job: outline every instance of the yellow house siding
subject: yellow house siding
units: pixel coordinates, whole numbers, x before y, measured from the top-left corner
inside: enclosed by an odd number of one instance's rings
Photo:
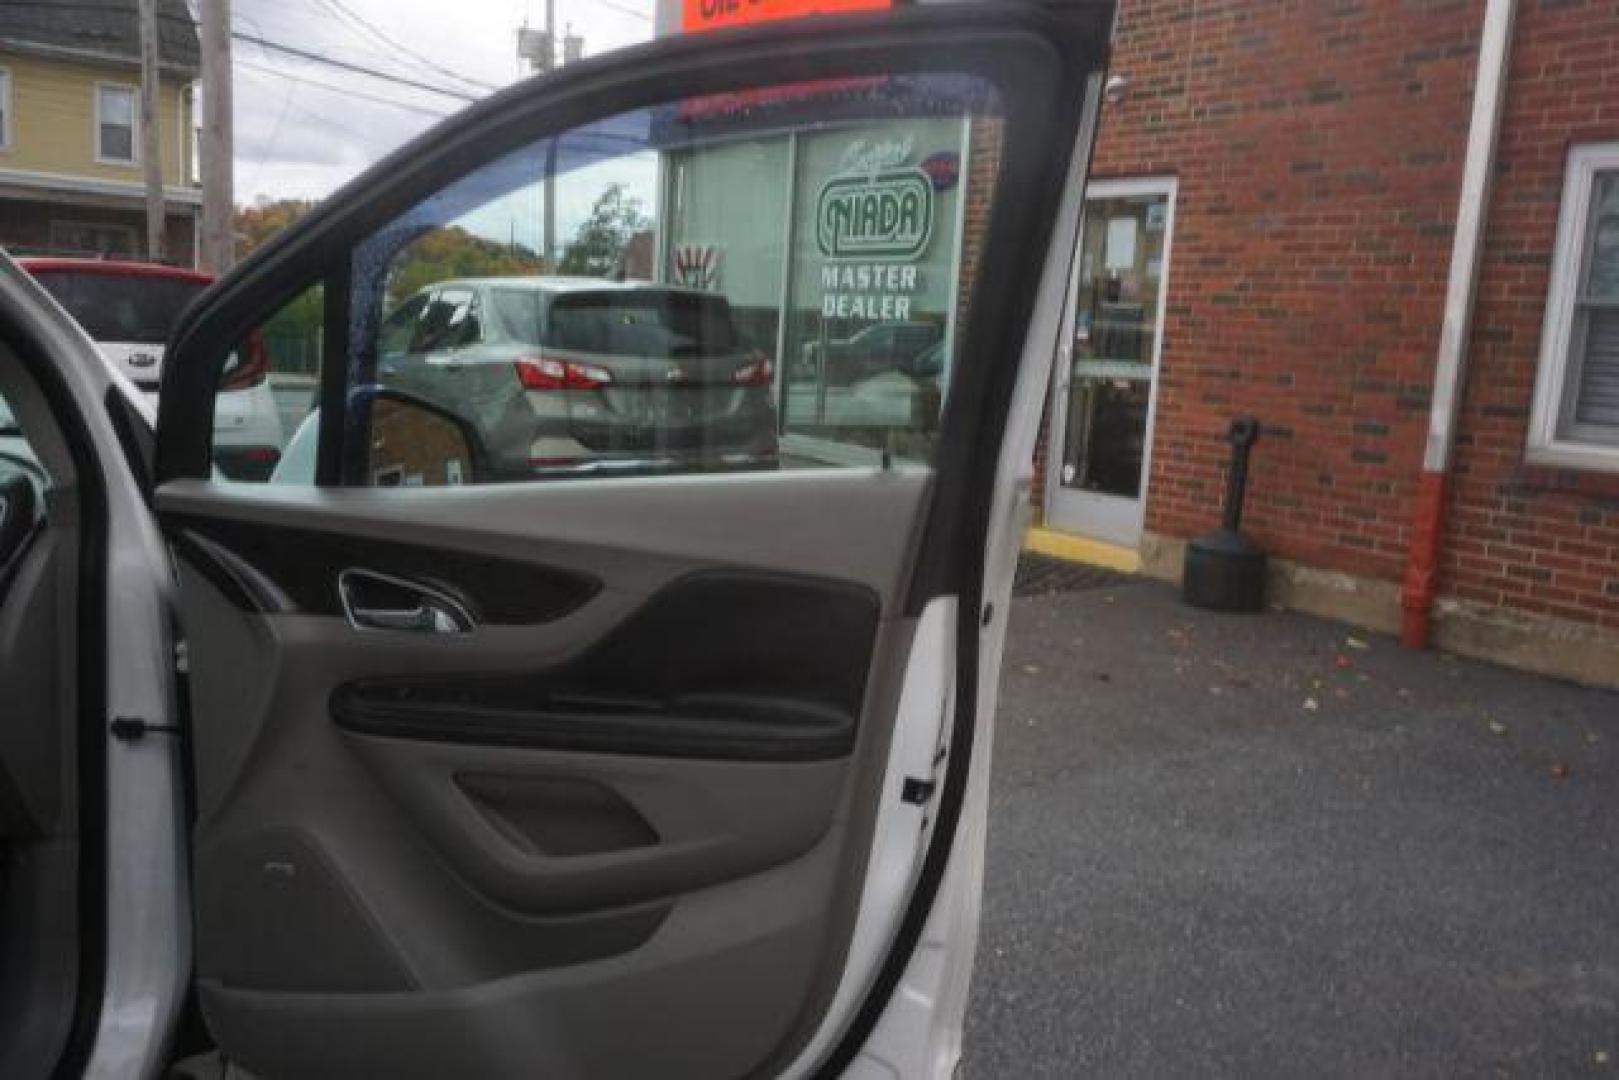
[[[141,179],[140,165],[109,164],[97,160],[96,87],[103,83],[139,87],[137,68],[68,61],[0,50],[0,67],[10,72],[10,142],[0,153],[0,168],[135,182]],[[190,110],[185,81],[165,78],[160,87],[159,118],[164,180],[167,185],[183,186],[189,183]]]

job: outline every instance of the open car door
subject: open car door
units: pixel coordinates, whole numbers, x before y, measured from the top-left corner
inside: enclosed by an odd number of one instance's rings
[[[225,1057],[261,1075],[729,1076],[845,1071],[858,1057],[900,1076],[953,1067],[976,927],[990,715],[1032,449],[1077,225],[1088,140],[1082,132],[1112,15],[1110,4],[924,6],[664,41],[519,86],[455,117],[369,171],[216,286],[178,328],[164,368],[155,503],[177,560],[190,670],[196,983],[206,1024]],[[299,433],[267,485],[210,478],[219,387],[263,367]],[[832,378],[827,345],[884,322],[924,327],[941,348]]]

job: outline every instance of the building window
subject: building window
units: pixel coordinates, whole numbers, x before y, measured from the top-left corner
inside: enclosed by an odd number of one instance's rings
[[[54,220],[49,225],[49,243],[52,254],[68,256],[105,257],[132,257],[136,251],[136,235],[133,227],[121,224]]]
[[[0,150],[10,149],[12,142],[12,119],[13,113],[11,88],[12,84],[10,71],[0,67]]]
[[[136,164],[136,89],[131,86],[103,83],[96,86],[97,160],[117,164]]]
[[[1619,142],[1578,147],[1571,154],[1566,178],[1544,327],[1539,375],[1530,432],[1529,459],[1556,466],[1619,469]]]

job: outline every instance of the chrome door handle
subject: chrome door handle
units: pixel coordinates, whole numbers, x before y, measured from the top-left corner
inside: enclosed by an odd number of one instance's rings
[[[440,590],[423,584],[372,571],[350,568],[339,573],[338,589],[345,614],[353,627],[360,630],[446,635],[466,633],[473,629],[474,621],[463,604]]]

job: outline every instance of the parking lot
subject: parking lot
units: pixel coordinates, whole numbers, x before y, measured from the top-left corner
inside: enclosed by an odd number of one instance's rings
[[[1299,615],[1219,616],[1188,610],[1162,585],[1078,581],[1079,589],[1016,601],[997,738],[985,915],[967,1037],[966,1075],[976,1078],[1099,1075],[1601,1075],[1619,1052],[1619,697],[1449,658]]]

